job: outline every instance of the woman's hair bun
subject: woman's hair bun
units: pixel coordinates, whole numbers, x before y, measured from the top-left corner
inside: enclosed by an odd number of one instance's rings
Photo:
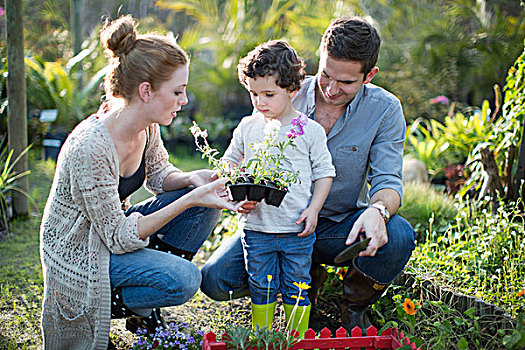
[[[111,52],[113,56],[117,57],[128,53],[132,49],[136,42],[137,34],[134,21],[130,14],[119,18],[111,22],[107,19],[104,26],[101,31],[101,41],[105,48]]]

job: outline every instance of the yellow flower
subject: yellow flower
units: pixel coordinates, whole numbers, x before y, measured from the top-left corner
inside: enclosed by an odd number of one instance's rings
[[[267,274],[267,278],[268,282],[271,282],[273,278],[273,276],[269,274],[268,276]]]
[[[407,314],[411,315],[415,315],[417,311],[416,308],[416,307],[413,301],[407,298],[405,298],[405,300],[403,304],[403,309]]]
[[[306,290],[310,288],[310,286],[304,282],[299,282],[301,283],[295,282],[292,283],[299,288],[301,290]]]
[[[306,298],[299,296],[293,295],[290,297],[296,299],[300,300],[304,300]]]
[[[517,295],[518,297],[525,296],[525,289],[520,291],[517,293]]]

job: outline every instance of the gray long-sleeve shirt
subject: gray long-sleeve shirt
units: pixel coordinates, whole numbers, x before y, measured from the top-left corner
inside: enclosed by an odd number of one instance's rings
[[[335,124],[327,137],[328,147],[331,154],[337,175],[334,179],[329,195],[319,215],[340,222],[353,210],[366,207],[371,196],[381,189],[394,189],[402,199],[402,183],[401,179],[403,148],[406,135],[406,124],[400,102],[394,95],[379,87],[369,83],[364,85]],[[293,100],[293,105],[295,109],[305,114],[310,118],[315,119],[315,94],[316,76],[309,76],[304,81],[302,87]]]
[[[312,194],[312,182],[320,178],[335,176],[335,172],[326,143],[326,135],[323,127],[311,119],[304,127],[304,135],[298,136],[293,140],[296,147],[288,147],[284,153],[290,162],[282,164],[283,169],[292,172],[299,170],[299,182],[291,186],[282,203],[279,207],[270,206],[263,202],[258,205],[256,209],[241,218],[241,223],[247,229],[270,233],[288,233],[301,232],[304,228],[304,223],[299,225],[295,223],[304,209],[308,207]],[[239,164],[245,160],[249,160],[254,157],[254,152],[248,145],[252,143],[264,140],[264,129],[266,123],[262,114],[256,112],[252,115],[244,117],[234,131],[232,140],[222,159]],[[284,141],[292,126],[288,125],[281,127],[277,134],[278,141]]]

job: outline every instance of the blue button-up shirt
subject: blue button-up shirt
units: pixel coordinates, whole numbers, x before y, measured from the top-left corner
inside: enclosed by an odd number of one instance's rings
[[[378,191],[382,189],[394,189],[402,199],[402,183],[401,179],[403,148],[406,135],[406,124],[400,102],[394,95],[379,87],[369,83],[364,85],[335,124],[327,137],[327,143],[336,170],[336,174],[328,197],[319,215],[339,222],[354,210],[368,206],[370,198]],[[305,79],[302,87],[293,100],[293,105],[295,109],[315,120],[315,94],[316,76],[310,76]]]

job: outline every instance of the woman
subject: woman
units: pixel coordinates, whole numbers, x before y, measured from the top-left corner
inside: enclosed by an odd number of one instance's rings
[[[196,293],[202,279],[198,268],[189,261],[216,224],[221,208],[236,210],[240,207],[221,198],[225,180],[214,180],[214,172],[206,170],[185,173],[172,166],[160,138],[159,125],[169,125],[181,107],[188,102],[185,91],[188,79],[188,57],[173,40],[158,35],[137,35],[132,17],[125,16],[103,26],[101,40],[110,58],[110,66],[104,84],[108,101],[97,112],[78,125],[65,142],[57,161],[55,177],[42,219],[40,248],[44,275],[44,292],[42,318],[44,345],[46,349],[106,349],[108,344],[111,317],[128,317],[126,328],[133,331],[142,326],[150,332],[163,323],[159,307],[183,304]],[[146,186],[158,196],[146,203],[122,210],[127,197],[146,181]],[[152,249],[146,247],[168,251],[173,254]]]

